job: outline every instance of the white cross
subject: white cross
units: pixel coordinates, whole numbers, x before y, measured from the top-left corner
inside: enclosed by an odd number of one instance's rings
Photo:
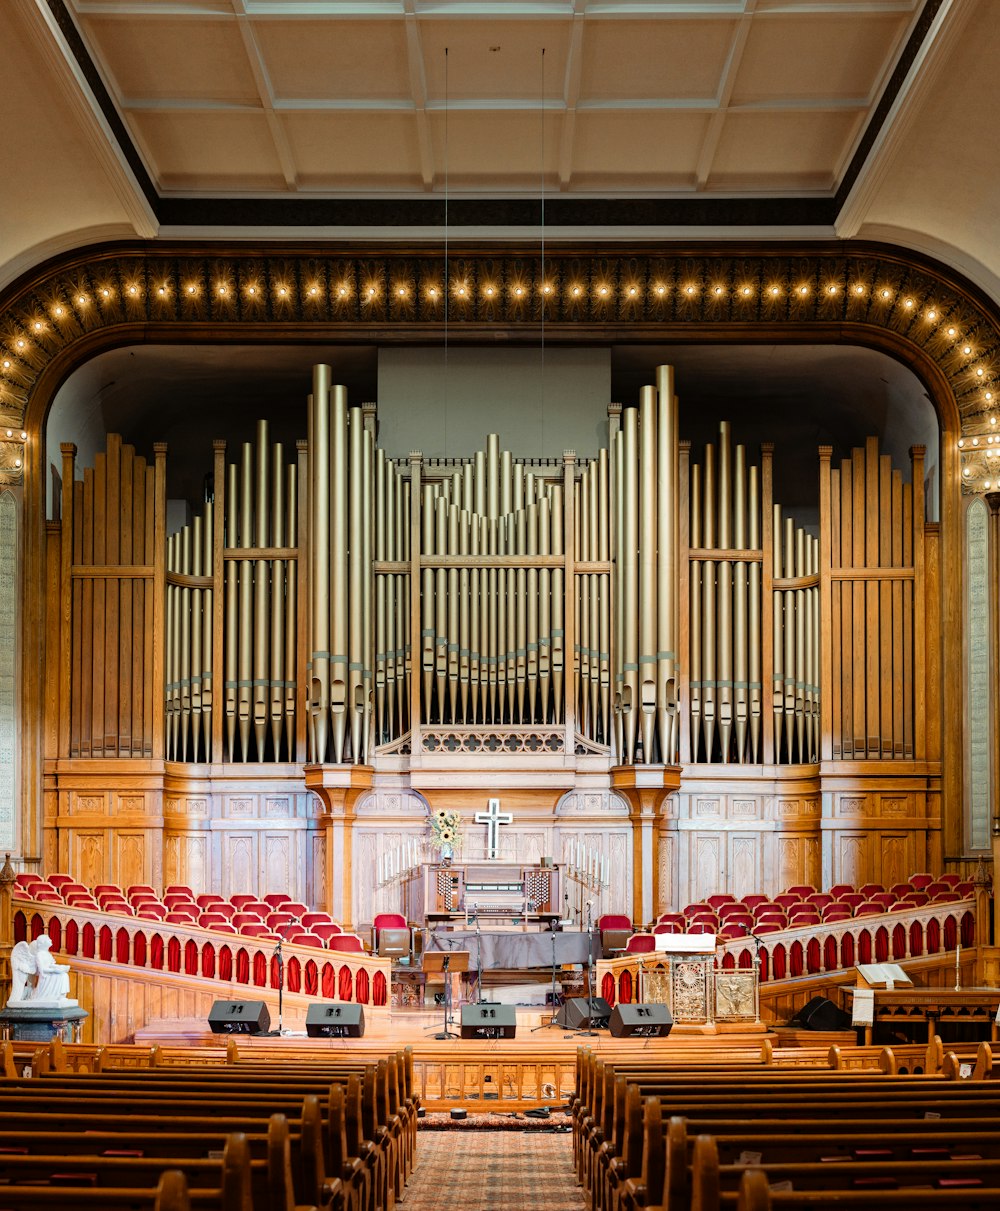
[[[509,824],[513,822],[513,817],[511,813],[501,813],[499,799],[489,799],[487,812],[477,812],[474,818],[476,823],[483,823],[487,825],[487,859],[494,859],[498,858],[499,840],[499,824]]]

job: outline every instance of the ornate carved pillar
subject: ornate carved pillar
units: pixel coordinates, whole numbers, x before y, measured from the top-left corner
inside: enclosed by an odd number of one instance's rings
[[[660,864],[660,822],[664,801],[680,786],[680,769],[674,765],[614,766],[611,771],[611,786],[628,801],[633,832],[633,898],[632,917],[636,925],[651,922],[661,909]]]
[[[343,766],[312,765],[304,767],[305,786],[317,795],[325,807],[320,821],[324,839],[323,851],[324,883],[321,896],[317,888],[316,901],[348,930],[352,929],[352,894],[353,836],[356,805],[360,796],[370,790],[373,784],[374,770],[371,766],[347,765]]]

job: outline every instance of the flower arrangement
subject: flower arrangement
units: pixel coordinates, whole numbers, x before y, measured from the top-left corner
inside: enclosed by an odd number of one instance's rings
[[[450,854],[459,842],[461,818],[457,812],[439,808],[432,813],[430,818],[431,836],[431,844],[439,850],[443,855]]]

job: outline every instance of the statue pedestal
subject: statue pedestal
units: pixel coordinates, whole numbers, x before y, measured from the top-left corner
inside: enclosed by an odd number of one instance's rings
[[[78,1041],[83,1022],[90,1014],[78,1005],[54,1006],[33,1006],[26,1004],[22,1006],[8,1006],[0,1012],[0,1031],[6,1037],[18,1041],[33,1041],[48,1043],[57,1035],[67,1042]]]

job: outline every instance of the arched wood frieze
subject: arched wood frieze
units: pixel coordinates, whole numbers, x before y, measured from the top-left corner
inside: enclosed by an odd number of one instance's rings
[[[608,340],[707,341],[753,340],[856,343],[882,349],[910,364],[930,388],[945,431],[964,438],[961,459],[971,469],[963,486],[977,489],[986,439],[995,433],[994,409],[1000,385],[1000,315],[992,302],[951,270],[898,249],[874,245],[833,243],[723,250],[546,250],[544,266],[537,249],[460,250],[449,253],[448,339],[472,342],[502,330],[511,340],[537,341],[544,313],[546,341]],[[40,425],[55,387],[67,373],[102,349],[143,341],[191,342],[368,339],[390,342],[441,337],[444,325],[444,258],[441,251],[310,251],[159,244],[97,247],[59,258],[25,276],[0,296],[0,426],[18,431]]]

